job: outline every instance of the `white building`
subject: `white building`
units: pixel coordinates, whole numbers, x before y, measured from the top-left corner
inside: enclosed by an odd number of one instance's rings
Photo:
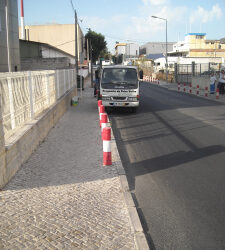
[[[115,48],[115,55],[117,56],[121,54],[124,55],[126,54],[126,43],[116,43]]]
[[[125,52],[126,58],[138,58],[139,56],[139,45],[134,43],[128,43],[126,44],[126,48]]]

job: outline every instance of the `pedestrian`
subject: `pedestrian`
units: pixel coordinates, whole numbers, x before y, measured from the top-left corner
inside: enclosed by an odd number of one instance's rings
[[[225,80],[225,68],[223,68],[225,67],[221,68],[219,76],[218,86],[217,87],[219,88],[219,92],[220,94],[224,94],[224,90]]]
[[[99,66],[95,72],[95,76],[94,87],[94,97],[96,97],[98,93],[99,89],[99,85],[100,79],[99,74],[100,76],[100,69]]]
[[[215,90],[216,83],[217,79],[214,72],[212,71],[210,78],[210,94],[214,94]]]
[[[143,72],[142,68],[139,72],[139,77],[142,81],[143,79]]]

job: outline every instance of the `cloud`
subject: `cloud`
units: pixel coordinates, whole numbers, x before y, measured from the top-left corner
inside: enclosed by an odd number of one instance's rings
[[[133,38],[135,33],[136,36],[148,39],[154,37],[155,35],[165,31],[165,21],[159,19],[155,19],[151,17],[152,15],[157,16],[162,18],[166,18],[168,22],[168,26],[171,27],[183,21],[184,16],[187,14],[187,8],[182,6],[180,7],[176,7],[174,8],[170,6],[163,6],[165,7],[158,8],[154,10],[149,11],[147,15],[143,15],[142,17],[136,16],[131,17],[131,24],[127,29],[124,36]]]
[[[222,10],[218,4],[217,4],[213,6],[211,10],[207,10],[200,6],[199,6],[197,10],[193,12],[194,13],[190,15],[190,20],[189,20],[191,24],[196,22],[207,23],[216,19],[220,19],[221,16],[222,18]]]
[[[154,5],[155,6],[167,4],[168,0],[142,0],[142,1],[146,7],[146,5]]]

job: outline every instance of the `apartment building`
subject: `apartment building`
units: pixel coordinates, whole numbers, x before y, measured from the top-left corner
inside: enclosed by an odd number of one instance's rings
[[[206,57],[221,58],[225,59],[225,42],[223,39],[219,40],[207,40],[206,37],[206,33],[188,33],[185,37],[185,41],[180,41],[175,44],[174,43],[173,50],[167,54],[171,56],[193,57],[200,57],[204,58]]]
[[[115,48],[115,55],[117,56],[122,54],[122,56],[123,54],[125,59],[131,58],[135,58],[139,57],[139,45],[134,43],[116,43]]]
[[[121,54],[125,55],[126,51],[126,43],[116,43],[115,48],[115,55],[117,56]]]

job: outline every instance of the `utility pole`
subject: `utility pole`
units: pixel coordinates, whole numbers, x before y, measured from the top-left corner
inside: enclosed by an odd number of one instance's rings
[[[77,36],[77,23],[78,25],[77,18],[77,14],[73,4],[72,0],[70,0],[72,8],[74,12],[75,24],[75,62],[76,66],[75,67],[76,71],[76,75],[78,75],[78,45],[77,41],[78,43],[77,39],[78,41]]]
[[[91,86],[93,89],[93,66],[92,53],[92,43],[90,39],[90,53],[91,67]]]
[[[165,54],[166,60],[166,81],[168,84],[168,48],[167,33],[167,20],[168,19],[155,16],[152,16],[152,18],[155,18],[160,19],[166,21],[166,56]]]
[[[25,40],[25,33],[24,18],[24,9],[23,0],[21,0],[21,39]]]
[[[89,42],[87,38],[87,60],[89,63]]]
[[[78,68],[78,46],[77,31],[77,14],[75,9],[75,47],[76,61],[76,70],[77,76],[79,71]]]
[[[8,4],[8,0],[6,0],[5,10],[6,16],[6,25],[7,41],[7,48],[8,64],[8,71],[11,72],[12,72],[11,57],[10,39],[9,26],[9,17]]]

